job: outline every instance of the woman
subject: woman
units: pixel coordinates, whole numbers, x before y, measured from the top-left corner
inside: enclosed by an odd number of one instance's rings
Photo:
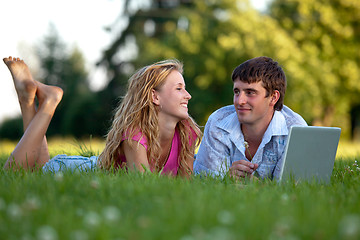
[[[62,97],[63,92],[59,87],[45,85],[33,79],[26,64],[18,58],[9,57],[3,59],[12,75],[20,104],[24,126],[24,134],[9,158],[4,167],[7,168],[11,167],[28,169],[41,168],[48,170],[56,171],[63,167],[87,169],[97,165],[105,169],[125,167],[130,170],[137,170],[142,172],[148,169],[152,171],[161,171],[166,174],[187,176],[192,173],[195,147],[199,143],[201,132],[196,124],[188,114],[187,105],[192,96],[185,90],[185,84],[182,74],[182,64],[176,60],[169,60],[156,63],[142,68],[130,78],[127,92],[117,110],[110,130],[107,136],[105,149],[98,157],[89,157],[58,155],[49,161],[49,154],[45,135],[56,108]],[[39,104],[36,111],[35,97],[37,97]]]

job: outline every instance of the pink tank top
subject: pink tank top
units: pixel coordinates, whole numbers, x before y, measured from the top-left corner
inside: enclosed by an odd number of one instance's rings
[[[175,133],[172,142],[172,143],[169,156],[167,161],[162,171],[162,174],[170,174],[176,176],[179,168],[178,156],[180,155],[180,150],[181,146],[180,141],[180,136],[177,129],[176,128]],[[132,139],[132,140],[137,141],[143,146],[144,146],[147,151],[148,146],[147,145],[147,140],[145,136],[144,137],[140,131],[139,133],[135,135]],[[126,159],[125,155],[120,155],[120,165],[121,167],[123,163],[126,163]],[[122,140],[123,141],[127,139],[125,136]]]

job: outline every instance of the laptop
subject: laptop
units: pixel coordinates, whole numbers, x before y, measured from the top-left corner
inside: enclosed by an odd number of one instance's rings
[[[285,151],[285,155],[279,178],[279,182],[286,180],[292,179],[296,181],[306,181],[311,182],[316,181],[319,183],[329,183],[332,173],[341,131],[341,129],[336,127],[299,126],[293,126],[290,130]]]

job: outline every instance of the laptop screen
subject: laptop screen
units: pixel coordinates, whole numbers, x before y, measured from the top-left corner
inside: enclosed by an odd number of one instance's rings
[[[293,126],[290,130],[285,151],[282,168],[279,179],[279,181],[283,181],[286,179],[293,179],[296,181],[302,180],[322,182],[329,183],[331,177],[341,131],[341,128],[331,127],[301,126]]]

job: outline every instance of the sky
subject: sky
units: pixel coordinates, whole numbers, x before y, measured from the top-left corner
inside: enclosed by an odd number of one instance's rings
[[[39,66],[34,56],[34,46],[42,41],[43,37],[48,33],[50,23],[54,24],[57,30],[59,35],[65,44],[70,47],[77,46],[83,54],[87,62],[87,69],[90,74],[90,83],[93,88],[100,88],[106,81],[105,70],[96,68],[94,65],[100,57],[102,51],[111,43],[112,37],[110,34],[104,31],[104,27],[108,26],[115,22],[121,12],[123,0],[11,0],[1,2],[0,15],[0,55],[1,59],[9,56],[19,57],[25,60],[31,69],[35,69]],[[11,76],[5,64],[0,61],[0,123],[6,118],[12,117],[20,114],[20,109]],[[264,4],[270,0],[252,0],[253,5],[261,11],[266,5]]]
[[[94,87],[98,87],[104,84],[105,75],[102,70],[96,69],[94,65],[101,55],[102,50],[111,43],[111,35],[103,30],[107,26],[115,22],[121,11],[122,4],[122,0],[13,0],[9,1],[2,1],[0,9],[0,55],[1,59],[10,56],[15,56],[24,59],[31,69],[38,67],[37,63],[34,59],[34,46],[42,41],[43,37],[48,33],[50,23],[54,24],[61,38],[69,48],[76,46],[80,49],[87,61],[87,68],[90,73],[91,82]],[[20,114],[20,109],[11,76],[5,64],[0,61],[0,123],[4,118],[14,116]]]

